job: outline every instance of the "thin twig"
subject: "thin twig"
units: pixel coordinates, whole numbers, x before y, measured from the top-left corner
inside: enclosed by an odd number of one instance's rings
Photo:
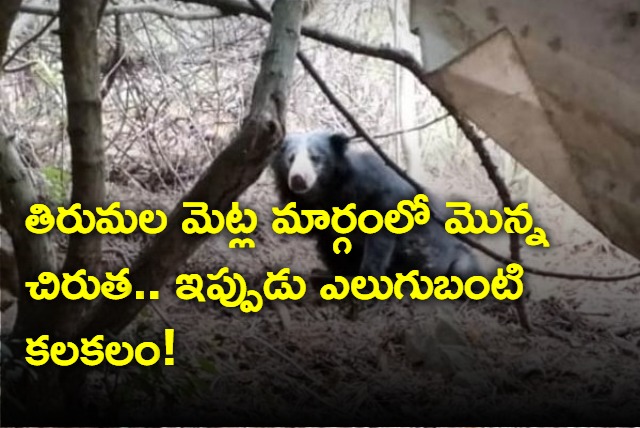
[[[133,14],[141,14],[145,13],[168,17],[179,20],[191,21],[198,20],[208,20],[226,17],[228,15],[217,11],[185,12],[180,11],[154,4],[136,4],[138,5],[116,6],[106,7],[102,16]],[[22,5],[19,12],[37,15],[41,15],[55,17],[59,16],[57,8],[50,7],[39,5]]]
[[[3,72],[8,74],[9,73],[14,73],[22,71],[31,67],[39,63],[35,60],[31,60],[23,63],[12,68],[3,68]]]
[[[102,2],[98,11],[98,25],[99,27],[101,22],[104,15],[104,14],[107,4],[109,0],[102,0]]]
[[[116,80],[118,70],[121,68],[125,58],[125,49],[122,34],[121,15],[115,15],[114,21],[115,35],[115,46],[110,58],[107,62],[104,67],[103,85],[100,92],[101,99],[105,99]]]
[[[12,54],[6,59],[2,65],[3,68],[7,66],[19,53],[21,51],[44,34],[53,24],[57,20],[57,16],[52,16],[49,20],[43,27],[32,36],[26,40],[12,52]]]
[[[359,123],[335,95],[311,63],[303,52],[298,52],[297,56],[305,69],[310,75],[330,102],[335,106],[350,124],[356,132],[356,136],[365,140],[378,155],[383,159],[386,164],[414,187],[417,191],[424,192],[424,190],[420,184],[407,174],[387,156],[385,152],[379,147],[368,133]]]
[[[404,129],[399,129],[382,134],[378,134],[371,136],[375,139],[382,139],[392,137],[403,134],[418,131],[429,127],[433,125],[442,121],[450,116],[448,113],[446,113],[422,124],[416,125],[416,126]],[[359,138],[358,134],[348,137],[351,139],[355,139]]]

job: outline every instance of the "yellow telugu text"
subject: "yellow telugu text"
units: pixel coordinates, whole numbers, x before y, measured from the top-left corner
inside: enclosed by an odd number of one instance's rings
[[[345,299],[350,294],[358,300],[387,300],[393,297],[399,300],[404,299],[403,289],[410,288],[409,297],[414,300],[425,300],[431,298],[442,300],[455,300],[465,296],[474,300],[486,299],[490,294],[498,300],[515,300],[521,297],[524,291],[522,277],[524,273],[522,266],[513,263],[503,268],[498,268],[495,276],[490,280],[481,276],[473,276],[465,281],[455,276],[439,276],[433,279],[419,274],[418,269],[405,274],[396,274],[396,280],[384,275],[380,278],[359,276],[349,279],[342,276],[335,276],[336,284],[325,284],[320,291],[321,298],[328,301]],[[239,307],[243,313],[258,312],[262,309],[265,300],[299,300],[305,295],[307,286],[303,278],[299,276],[290,277],[292,271],[288,268],[283,268],[278,273],[268,272],[262,287],[262,293],[256,290],[248,290],[246,280],[239,273],[230,273],[229,267],[223,267],[215,274],[207,274],[207,279],[213,282],[205,286],[203,276],[196,274],[183,274],[178,276],[176,280],[178,298],[186,301],[195,299],[199,302],[218,301],[225,307],[232,308]],[[366,293],[362,290],[368,286],[372,290]]]
[[[52,300],[56,298],[60,295],[70,300],[77,300],[82,299],[89,300],[93,300],[101,295],[110,300],[120,300],[125,298],[131,294],[132,290],[132,285],[126,276],[129,272],[129,268],[122,268],[118,274],[114,274],[108,271],[105,275],[107,280],[101,283],[99,279],[92,275],[87,276],[86,269],[80,269],[73,275],[66,273],[62,273],[63,281],[54,273],[50,272],[42,272],[38,277],[38,282],[26,282],[25,285],[29,289],[30,297],[35,300]]]
[[[504,219],[502,214],[496,210],[490,210],[488,214],[495,219],[495,226],[489,226],[489,219],[486,213],[480,210],[476,210],[471,215],[471,204],[467,202],[447,202],[446,207],[454,209],[453,216],[460,216],[466,218],[466,225],[458,218],[453,217],[448,219],[445,224],[446,231],[450,234],[496,234],[503,230],[510,234],[516,233],[522,235],[528,234],[533,229],[533,233],[529,234],[525,239],[525,243],[530,246],[542,246],[546,248],[550,246],[546,236],[546,232],[540,227],[533,227],[533,219],[531,215],[528,211],[528,203],[522,203],[513,209],[505,207],[503,213],[510,217]],[[475,226],[476,218],[480,220],[480,226]]]
[[[324,210],[301,210],[300,214],[295,210],[297,202],[291,202],[282,209],[274,207],[273,212],[276,217],[272,224],[273,231],[278,234],[309,234],[313,229],[324,230],[330,227],[338,234],[349,234],[357,229],[366,234],[374,234],[385,228],[390,232],[396,234],[404,234],[410,231],[416,224],[421,226],[427,224],[431,217],[427,195],[419,194],[412,200],[404,200],[399,202],[396,209],[389,211],[384,215],[374,210],[366,210],[356,215],[356,203],[350,203],[345,208],[333,207],[333,216]],[[347,237],[338,237],[334,245],[334,252],[340,253],[339,243],[345,243],[345,253],[349,253],[352,245]],[[373,218],[374,225],[367,224],[367,218]],[[304,226],[301,216],[305,218]],[[348,225],[343,223],[345,218]]]
[[[375,210],[366,210],[356,215],[356,203],[350,203],[345,208],[334,207],[332,214],[325,210],[306,210],[296,211],[296,202],[291,202],[283,208],[272,207],[276,218],[271,225],[276,234],[307,234],[314,230],[324,230],[330,228],[341,236],[357,231],[367,234],[376,234],[384,228],[394,234],[405,234],[412,230],[415,225],[422,226],[429,222],[431,215],[426,194],[418,194],[411,200],[400,201],[395,208],[383,214]],[[120,213],[120,202],[114,202],[107,208],[96,208],[97,216],[93,211],[81,209],[81,204],[75,203],[70,208],[58,207],[58,215],[54,216],[48,206],[41,204],[33,204],[25,223],[26,229],[35,234],[46,234],[56,227],[64,234],[87,234],[93,231],[103,234],[130,234],[139,229],[145,233],[152,235],[162,232],[167,227],[167,216],[162,210],[143,210],[138,217],[131,209]],[[480,210],[473,210],[469,202],[447,202],[446,206],[453,209],[453,216],[446,221],[445,230],[450,234],[496,234],[501,231],[526,235],[525,240],[526,245],[550,247],[545,231],[539,227],[534,227],[532,215],[528,212],[528,203],[521,203],[515,208],[504,208],[504,215],[496,210],[490,210],[488,214]],[[254,232],[259,224],[257,214],[251,209],[240,210],[238,202],[233,202],[231,208],[226,214],[218,210],[209,210],[208,205],[202,202],[183,202],[183,207],[191,209],[190,216],[182,222],[182,231],[187,234],[217,234],[225,229],[233,235],[245,235],[231,239],[228,248],[255,248],[255,241],[247,235]],[[349,237],[339,236],[334,243],[335,254],[349,253],[352,247]],[[491,216],[496,221],[493,226],[489,225]]]
[[[199,302],[212,301],[219,301],[222,306],[229,308],[239,307],[243,313],[257,312],[262,309],[265,297],[268,301],[280,300],[292,300],[296,301],[302,298],[306,292],[306,284],[302,277],[294,276],[290,279],[298,286],[294,287],[289,281],[290,268],[283,268],[276,273],[268,272],[263,287],[262,294],[255,290],[248,290],[245,279],[238,273],[231,273],[229,267],[223,267],[215,274],[207,274],[207,279],[214,282],[205,287],[203,277],[197,274],[183,274],[178,276],[176,280],[177,289],[176,294],[179,299],[187,301],[195,299]]]
[[[50,361],[54,364],[60,366],[70,366],[79,362],[87,366],[96,366],[104,362],[119,367],[130,364],[134,361],[143,366],[151,366],[157,363],[162,355],[160,347],[152,342],[144,342],[134,346],[127,342],[111,342],[104,344],[104,335],[97,335],[90,339],[82,338],[80,346],[73,342],[56,342],[49,344],[49,335],[42,335],[36,339],[27,338],[27,353],[26,362],[33,366],[41,366]],[[164,331],[166,340],[165,365],[173,365],[173,344],[174,332],[171,328]]]
[[[200,217],[201,223],[199,223],[197,218],[191,217],[184,220],[182,224],[182,229],[185,234],[219,234],[225,227],[232,235],[243,234],[249,234],[255,231],[258,224],[258,219],[256,213],[250,209],[239,210],[239,202],[233,202],[231,209],[225,214],[218,210],[209,210],[208,205],[202,202],[183,202],[183,208],[191,208],[191,216]],[[250,238],[233,238],[229,244],[229,248],[255,248],[255,242]],[[249,222],[243,222],[245,215]],[[216,221],[214,226],[212,220],[215,216]]]
[[[387,300],[393,296],[399,300],[404,299],[403,288],[408,286],[411,291],[410,296],[411,300],[426,300],[432,297],[438,300],[456,300],[466,295],[469,299],[476,300],[487,298],[491,294],[498,300],[515,300],[521,297],[524,292],[522,278],[524,270],[519,264],[512,263],[504,268],[498,268],[496,276],[490,281],[486,278],[481,276],[474,276],[464,281],[458,277],[439,276],[433,279],[429,277],[419,275],[419,270],[414,270],[406,274],[396,274],[396,281],[385,275],[379,278],[373,277],[356,276],[350,280],[342,276],[335,276],[336,283],[342,285],[340,290],[337,285],[327,284],[320,289],[320,296],[325,300],[341,300],[351,294],[358,300]],[[483,287],[481,291],[474,290],[474,284],[479,284]],[[371,291],[367,293],[360,291],[369,285]],[[511,280],[515,286],[515,293],[510,286]]]
[[[35,204],[30,207],[31,214],[26,218],[25,225],[28,230],[35,234],[45,234],[49,232],[55,227],[64,234],[87,234],[95,231],[101,234],[131,234],[138,228],[147,234],[154,235],[163,231],[167,224],[167,215],[160,210],[143,210],[138,217],[132,210],[125,210],[123,215],[120,211],[120,202],[115,202],[105,209],[100,207],[96,208],[97,216],[90,210],[82,210],[80,203],[75,203],[69,208],[59,207],[57,217],[52,214],[48,206],[44,204]],[[150,226],[156,221],[157,216],[161,223],[155,227]],[[72,223],[68,226],[64,224]]]

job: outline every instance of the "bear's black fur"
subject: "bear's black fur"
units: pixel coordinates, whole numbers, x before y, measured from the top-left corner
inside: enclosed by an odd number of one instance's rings
[[[351,201],[356,203],[356,215],[365,210],[377,210],[383,214],[396,207],[400,200],[412,200],[417,193],[413,187],[384,163],[382,159],[372,151],[358,151],[349,146],[349,139],[345,134],[323,131],[287,135],[272,162],[282,203],[296,201],[296,211],[307,209],[321,209],[333,213],[332,207],[345,208]],[[450,235],[432,219],[425,226],[415,225],[409,233],[397,235],[390,233],[384,228],[376,234],[364,234],[357,229],[348,236],[354,246],[349,254],[334,254],[333,244],[338,235],[330,228],[323,231],[314,230],[318,241],[318,248],[324,262],[334,275],[353,276],[357,275],[376,276],[406,273],[417,268],[421,274],[433,277],[440,275],[458,276],[463,279],[482,274],[475,257],[466,246]],[[439,205],[436,194],[427,193],[431,212],[439,212]]]

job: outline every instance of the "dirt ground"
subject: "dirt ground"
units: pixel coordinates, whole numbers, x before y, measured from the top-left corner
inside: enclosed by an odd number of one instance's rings
[[[125,416],[136,415],[140,425],[170,425],[172,413],[178,425],[391,425],[502,425],[607,425],[640,420],[640,279],[616,282],[568,281],[528,275],[524,285],[531,294],[527,307],[534,330],[526,333],[518,324],[512,306],[504,302],[381,302],[361,310],[356,320],[347,319],[347,305],[323,301],[312,287],[299,303],[267,304],[259,314],[246,314],[211,303],[180,302],[171,283],[163,287],[159,301],[146,307],[123,334],[125,340],[162,340],[165,327],[176,330],[175,367],[134,368],[93,370],[80,396],[94,418],[124,415],[114,426],[136,424]],[[150,31],[159,35],[153,44],[146,23],[132,18],[128,46],[135,69],[117,83],[102,108],[109,173],[108,198],[136,210],[161,208],[168,212],[223,147],[246,113],[245,104],[267,29],[266,25],[235,17],[217,24],[173,24],[185,37],[168,38],[164,20]],[[546,249],[522,247],[525,265],[574,274],[617,275],[640,271],[640,263],[614,245],[538,182],[527,198],[537,226],[544,227],[552,247]],[[279,204],[268,172],[240,198],[241,206],[253,208],[261,219],[255,249],[229,250],[227,235],[212,237],[179,269],[180,273],[214,273],[224,265],[259,284],[265,273],[285,266],[302,275],[323,268],[310,238],[276,236],[271,230],[271,207]],[[303,45],[324,77],[372,135],[400,128],[395,121],[395,73],[390,65],[305,41]],[[56,84],[17,73],[3,75],[6,97],[16,105],[3,113],[18,131],[18,138],[56,173],[70,170],[64,123],[57,113],[64,111],[61,76]],[[420,154],[428,187],[450,200],[469,199],[476,208],[497,208],[496,193],[468,145],[444,121],[422,131]],[[335,2],[330,14],[316,13],[319,26],[375,45],[393,42],[386,2]],[[342,119],[321,95],[312,80],[299,69],[291,93],[287,129],[294,130],[344,126]],[[104,245],[105,269],[114,272],[132,264],[148,236],[107,236]],[[425,89],[416,87],[417,123],[425,123],[442,114]],[[43,37],[44,48],[33,51],[54,70],[60,70],[57,33]],[[508,255],[507,236],[478,239],[500,254]],[[16,304],[1,313],[2,334],[8,333],[15,318]],[[388,153],[397,153],[390,138],[378,139]],[[56,235],[58,253],[63,259],[66,240]],[[67,197],[62,177],[55,196]],[[496,266],[490,259],[481,258],[488,271]]]
[[[527,306],[535,331],[528,333],[518,326],[512,306],[503,302],[457,303],[388,301],[362,309],[356,320],[346,319],[346,305],[323,301],[312,287],[299,303],[267,304],[259,314],[246,314],[214,304],[185,302],[175,298],[175,286],[165,288],[158,303],[145,309],[125,334],[134,338],[160,335],[165,328],[176,329],[176,367],[153,372],[132,368],[126,377],[100,371],[92,374],[86,401],[104,412],[112,411],[115,401],[133,408],[144,402],[147,416],[168,408],[185,409],[197,421],[198,415],[228,418],[238,421],[264,414],[278,420],[282,409],[295,421],[297,410],[301,416],[333,414],[339,421],[362,418],[383,419],[396,412],[411,416],[419,409],[449,421],[463,408],[479,417],[492,414],[487,405],[524,415],[547,410],[551,424],[557,411],[568,418],[582,416],[585,404],[600,415],[636,412],[640,401],[640,310],[640,279],[611,283],[559,280],[530,275],[524,284],[532,294]],[[249,206],[258,212],[260,223],[255,249],[228,250],[228,236],[211,237],[179,272],[206,274],[226,265],[246,278],[263,279],[266,271],[287,267],[300,274],[323,268],[310,238],[276,236],[270,229],[270,208],[278,204],[268,172],[240,199],[241,207]],[[638,262],[614,246],[548,191],[543,198],[531,203],[536,223],[546,230],[552,246],[548,249],[522,248],[525,264],[555,271],[600,275],[626,274],[639,269]],[[109,237],[106,243],[105,261],[113,272],[131,263],[146,237]],[[112,185],[110,194],[129,206],[170,209],[179,195],[155,195]],[[451,173],[435,176],[432,187],[449,192],[462,187],[462,180]],[[475,187],[469,199],[492,201],[490,184]],[[507,237],[483,239],[492,248],[507,255]],[[11,315],[4,314],[3,323],[9,322]],[[486,259],[485,267],[495,266]]]

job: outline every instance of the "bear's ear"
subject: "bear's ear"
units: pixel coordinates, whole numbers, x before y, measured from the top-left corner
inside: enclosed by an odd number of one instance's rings
[[[350,139],[347,135],[341,132],[337,132],[330,136],[330,142],[332,149],[338,154],[342,156],[345,152]]]

